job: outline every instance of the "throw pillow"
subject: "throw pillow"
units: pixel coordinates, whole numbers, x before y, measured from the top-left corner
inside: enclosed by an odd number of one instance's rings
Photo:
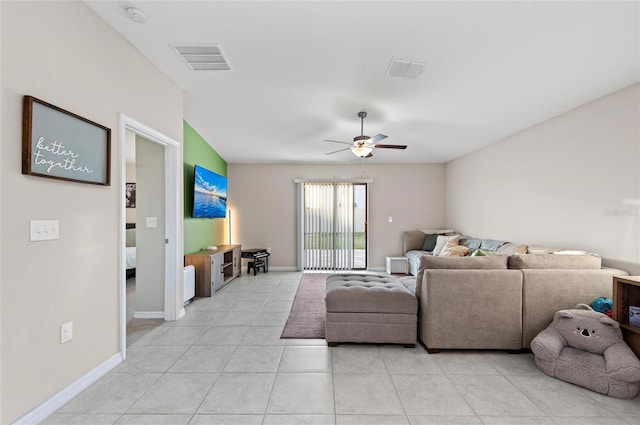
[[[463,257],[469,252],[469,248],[463,245],[459,245],[454,241],[448,241],[442,251],[440,252],[439,256],[444,257]]]
[[[472,253],[471,256],[485,256],[500,255],[504,253],[502,253],[498,251],[490,251],[479,249],[478,249]]]
[[[560,250],[556,248],[552,248],[539,245],[529,245],[526,254],[548,254],[556,251]]]
[[[447,243],[448,242],[453,240],[456,244],[458,243],[459,235],[448,236],[444,235],[438,235],[437,238],[436,245],[433,250],[433,255],[435,256],[439,256],[442,251]]]
[[[480,249],[482,241],[483,240],[473,238],[466,236],[460,236],[459,243],[461,245],[467,246],[470,250],[470,251],[474,251],[478,249]]]
[[[429,252],[433,251],[436,245],[438,235],[436,234],[427,234],[423,245],[422,250],[425,251]]]
[[[494,251],[499,250],[497,249],[506,242],[503,241],[498,241],[494,240],[484,239],[481,244],[480,249],[487,251]]]
[[[526,254],[527,252],[528,246],[526,245],[519,244],[508,242],[498,248],[497,252],[498,251],[504,254],[510,255],[511,254]]]
[[[552,252],[553,254],[560,255],[592,255],[590,256],[600,257],[600,255],[595,253],[585,252],[587,251],[567,250],[559,250],[561,251]]]

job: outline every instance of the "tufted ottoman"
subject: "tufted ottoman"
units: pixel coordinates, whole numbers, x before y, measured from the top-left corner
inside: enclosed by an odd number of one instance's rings
[[[418,303],[408,284],[390,276],[345,274],[335,274],[328,277],[326,283],[326,298],[325,337],[330,347],[342,342],[390,343],[414,346],[417,340],[417,315]]]

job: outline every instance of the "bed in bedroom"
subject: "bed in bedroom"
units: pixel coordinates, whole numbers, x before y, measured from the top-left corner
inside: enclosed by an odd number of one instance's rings
[[[136,233],[135,224],[129,224],[128,222],[126,230],[126,277],[129,278],[135,276],[136,266]]]

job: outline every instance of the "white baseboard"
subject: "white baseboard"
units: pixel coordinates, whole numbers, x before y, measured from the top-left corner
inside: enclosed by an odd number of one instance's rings
[[[295,266],[269,266],[269,271],[297,271],[297,267]]]
[[[133,316],[134,318],[145,319],[164,319],[165,315],[163,311],[136,311]]]
[[[102,377],[122,362],[122,358],[121,353],[117,353],[77,380],[52,397],[47,400],[31,411],[14,422],[13,425],[33,425],[41,422],[72,399],[82,391]]]
[[[186,310],[183,306],[182,310],[181,308],[178,315],[178,319],[180,319],[186,315]]]
[[[380,266],[382,267],[369,267],[368,269],[369,271],[380,272],[386,272],[386,267]]]

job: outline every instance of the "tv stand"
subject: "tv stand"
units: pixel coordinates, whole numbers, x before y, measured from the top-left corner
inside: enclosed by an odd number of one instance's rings
[[[198,297],[209,297],[232,280],[240,275],[241,265],[241,245],[220,245],[214,250],[204,250],[189,254],[185,256],[185,265],[193,265],[195,268],[195,279],[196,283],[195,294]]]

